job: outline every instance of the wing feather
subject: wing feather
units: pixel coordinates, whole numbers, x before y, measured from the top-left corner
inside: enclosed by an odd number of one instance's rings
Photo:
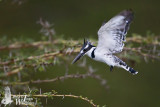
[[[109,54],[112,53],[118,53],[122,51],[124,44],[123,42],[125,42],[125,35],[126,35],[129,28],[131,21],[132,23],[133,17],[133,12],[130,10],[125,10],[121,12],[117,15],[108,21],[108,22],[101,26],[101,27],[98,32],[98,42],[97,49],[98,51],[102,51]]]

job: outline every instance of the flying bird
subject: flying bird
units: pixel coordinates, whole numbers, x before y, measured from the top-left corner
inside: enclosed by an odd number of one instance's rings
[[[82,56],[87,55],[91,58],[97,61],[103,62],[110,66],[110,70],[111,72],[114,66],[122,68],[128,71],[133,74],[137,74],[138,72],[134,70],[134,69],[130,67],[123,61],[113,54],[115,54],[120,53],[122,50],[124,46],[125,38],[130,25],[134,17],[133,11],[131,10],[124,10],[114,17],[109,20],[108,22],[103,24],[98,31],[98,43],[97,47],[93,45],[87,39],[87,42],[84,38],[84,43],[81,49],[79,54],[77,56],[73,61],[72,64],[74,63],[82,57]]]

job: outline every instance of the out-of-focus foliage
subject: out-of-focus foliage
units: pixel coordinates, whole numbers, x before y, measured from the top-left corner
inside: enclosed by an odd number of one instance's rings
[[[82,45],[83,41],[84,40],[63,40],[65,39],[59,37],[55,37],[52,41],[47,39],[47,37],[42,39],[41,41],[34,41],[31,39],[24,38],[9,40],[8,41],[6,37],[2,37],[4,38],[1,38],[0,47],[1,54],[0,65],[0,71],[1,69],[0,76],[1,79],[0,84],[3,86],[13,86],[12,88],[16,89],[17,87],[18,86],[23,85],[27,86],[33,84],[48,83],[58,81],[63,81],[70,78],[75,79],[73,78],[81,79],[89,77],[98,80],[102,86],[103,85],[106,89],[108,89],[108,85],[106,84],[106,80],[104,79],[94,71],[97,71],[91,66],[86,65],[85,59],[82,63],[78,64],[80,68],[81,68],[87,73],[80,73],[80,74],[76,72],[73,74],[68,73],[68,70],[73,68],[68,67],[67,64],[71,63],[73,58],[74,58],[74,55],[78,53]],[[160,60],[160,49],[159,47],[160,43],[160,39],[158,36],[150,35],[152,36],[148,35],[146,37],[142,37],[142,36],[137,34],[133,34],[132,37],[128,37],[127,39],[126,46],[123,52],[118,56],[120,57],[124,60],[129,60],[133,65],[135,62],[139,62],[143,60],[147,61],[150,60]],[[44,79],[34,80],[31,77],[30,80],[22,80],[21,78],[23,75],[23,78],[28,76],[33,72],[47,72],[49,68],[54,68],[55,65],[62,65],[66,67],[65,75],[60,75],[57,77],[48,79]],[[55,94],[56,93],[47,92],[49,93],[44,93],[39,95],[32,93],[31,97],[32,96],[37,97],[46,97],[51,98],[57,96],[62,97],[63,95]],[[86,101],[90,103],[91,105],[96,106],[91,100],[88,100],[88,98],[84,98],[79,96],[69,95],[64,95],[65,96],[81,99]],[[96,40],[95,40],[91,38],[90,41],[94,43],[95,45],[97,44]],[[3,90],[1,94],[3,97]]]

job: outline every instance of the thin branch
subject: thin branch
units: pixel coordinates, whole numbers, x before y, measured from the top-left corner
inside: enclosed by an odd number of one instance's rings
[[[58,57],[66,55],[66,51],[65,53],[64,49],[61,50],[56,52],[44,54],[37,56],[31,56],[27,58],[23,59],[17,59],[11,60],[4,62],[0,62],[0,65],[3,66],[7,66],[8,65],[16,62],[27,61],[35,59],[43,58],[46,59],[50,59],[56,57]],[[132,51],[138,53],[143,56],[146,57],[150,57],[154,59],[158,59],[159,61],[160,57],[156,56],[143,53],[141,51],[142,48],[130,48],[124,47],[124,51]],[[70,54],[78,53],[80,49],[79,47],[74,47],[76,48],[69,53]],[[33,66],[35,66],[34,64]]]
[[[4,72],[0,73],[0,78],[10,76],[14,74],[16,74],[22,70],[23,68],[24,67],[20,67],[18,68],[17,68],[9,72],[5,72],[3,73]]]
[[[105,87],[108,87],[106,84],[106,83],[103,82],[107,80],[101,78],[101,76],[96,74],[91,73],[87,73],[85,74],[73,74],[57,77],[52,79],[42,80],[34,80],[23,82],[17,82],[5,83],[1,85],[6,86],[13,85],[11,86],[16,85],[27,85],[32,84],[47,83],[52,82],[61,81],[65,79],[74,78],[84,78],[82,79],[89,77],[93,78],[100,81],[100,82],[104,84],[101,85],[106,85]]]
[[[40,32],[46,36],[50,37],[49,38],[49,41],[52,42],[53,40],[53,36],[55,35],[55,31],[53,27],[53,24],[51,24],[47,21],[42,19],[41,17],[40,19],[37,23],[41,25],[42,27],[40,31]]]
[[[67,95],[63,94],[65,95],[52,94],[48,96],[49,95],[38,94],[40,95],[32,95],[31,97],[38,97],[42,98],[55,97],[63,97],[61,98],[67,97],[79,99],[87,102],[94,107],[98,107],[98,105],[94,104],[92,100],[90,100],[86,97],[79,96],[73,95]],[[12,97],[24,97],[27,95],[12,95]],[[29,95],[26,96],[30,97]]]
[[[0,62],[0,64],[1,66],[6,66],[13,63],[23,61],[27,61],[34,60],[42,58],[45,60],[54,59],[55,57],[59,57],[64,56],[67,54],[65,50],[64,52],[65,49],[62,49],[62,51],[59,51],[47,54],[43,54],[38,56],[31,56],[25,59],[18,59],[12,60],[5,62]],[[3,71],[0,75],[0,77],[4,77],[9,76],[15,74],[19,72],[25,67],[29,66],[34,67],[39,65],[35,64],[25,64],[24,66],[22,65],[17,65],[18,68],[15,68],[15,69],[11,71],[6,73],[4,72]],[[153,59],[160,60],[160,57],[158,56],[151,55],[146,53],[144,53],[140,50],[142,50],[142,48],[126,48],[125,46],[124,51],[130,51],[135,52],[144,57],[148,57]],[[77,48],[76,48],[69,53],[70,54],[78,53],[80,49],[78,46]],[[44,61],[42,64],[45,63]],[[0,67],[2,68],[4,67]]]
[[[127,37],[126,40],[128,42],[133,42],[141,44],[142,43],[147,43],[149,45],[160,45],[160,40],[158,40],[159,38],[159,36],[149,36],[152,37],[152,41],[151,39],[150,41],[148,37],[140,36],[134,36],[132,37]]]
[[[153,55],[145,53],[142,52],[142,48],[141,47],[137,48],[126,48],[125,46],[124,50],[126,51],[130,51],[135,52],[142,56],[143,57],[148,57],[153,59],[160,60],[160,57],[158,56]]]
[[[81,43],[79,41],[73,40],[64,40],[60,38],[53,41],[54,42],[45,41],[41,41],[29,43],[25,43],[19,42],[14,43],[7,46],[0,46],[0,51],[7,50],[20,49],[25,48],[40,47],[47,45],[60,44],[67,44],[72,43],[72,45],[75,45]]]
[[[44,45],[55,44],[65,44],[72,43],[73,45],[78,44],[84,43],[82,41],[70,40],[65,40],[58,38],[60,39],[55,38],[57,39],[52,42],[46,41],[41,41],[30,43],[23,43],[21,42],[17,43],[19,42],[12,44],[11,44],[8,46],[0,46],[0,50],[3,51],[1,50],[6,50],[19,49],[24,48],[39,47]],[[142,43],[146,42],[147,44],[152,45],[160,45],[160,41],[158,40],[156,40],[160,37],[156,36],[152,38],[155,39],[152,41],[150,41],[146,38],[148,37],[135,36],[133,37],[128,37],[126,38],[126,42],[130,43],[128,42]],[[91,39],[93,40],[92,41],[96,44],[97,44],[96,40]],[[156,39],[153,38],[158,38]]]
[[[55,39],[52,44],[65,44],[65,47],[62,49],[55,52],[42,54],[43,55],[34,56],[30,56],[27,58],[18,59],[14,59],[8,60],[4,62],[0,61],[0,69],[3,69],[5,65],[6,66],[11,69],[10,71],[6,73],[6,72],[0,74],[0,77],[4,77],[9,76],[15,74],[19,72],[25,67],[29,67],[29,66],[33,67],[41,65],[39,63],[29,64],[26,62],[33,60],[33,62],[40,59],[45,61],[41,63],[47,63],[47,60],[54,59],[55,57],[59,57],[66,56],[66,54],[71,54],[78,53],[80,49],[79,45],[78,44],[82,43],[79,41],[73,40],[75,41],[71,40]],[[10,45],[7,47],[0,47],[0,50],[7,49],[15,49],[27,47],[40,47],[42,46],[51,44],[51,42],[41,41],[40,42],[36,42],[28,44],[21,43],[17,43]],[[154,54],[146,53],[147,51],[150,52],[150,50],[145,49],[145,54],[143,50],[144,47],[141,46],[137,48],[124,48],[124,51],[129,51],[134,52],[140,55],[145,58],[148,57],[154,59],[160,60],[160,58],[159,56]],[[147,37],[142,39],[142,37],[137,36],[136,38],[135,36],[133,37],[127,38],[127,41],[130,41],[139,43],[143,43],[143,41],[148,41]],[[155,42],[151,40],[151,41],[148,42],[151,43],[153,42],[154,46],[155,45],[160,43],[157,38],[156,40],[155,38]],[[67,49],[66,51],[66,47],[70,47],[68,46],[75,47],[72,49]],[[22,62],[26,63],[24,65],[18,64],[16,64],[21,62]],[[159,53],[159,50],[153,51]],[[11,64],[15,64],[16,65],[11,65]],[[153,37],[156,38],[158,37]],[[94,39],[93,41],[95,41]],[[159,49],[158,47],[157,49]],[[157,44],[154,44],[155,43]],[[68,52],[69,51],[71,52]]]
[[[35,59],[43,58],[48,59],[56,57],[54,56],[59,56],[66,55],[66,52],[63,52],[63,48],[62,50],[51,53],[48,53],[37,56],[31,56],[27,58],[23,59],[17,59],[11,60],[4,62],[0,62],[0,65],[4,65],[2,66],[7,65],[8,65],[12,63],[23,61],[27,61]],[[77,48],[75,49],[70,53],[75,53],[79,52],[79,48]]]
[[[35,47],[39,47],[43,45],[47,45],[52,44],[50,42],[46,41],[38,41],[40,42],[27,43],[29,44],[25,43],[20,43],[22,42],[18,43],[12,44],[8,46],[0,46],[0,49],[1,51],[6,50],[19,49],[26,48]]]
[[[62,50],[56,52],[44,54],[37,56],[31,56],[27,58],[23,59],[17,59],[11,60],[4,62],[0,62],[0,65],[6,66],[12,63],[23,61],[27,61],[35,59],[43,58],[47,59],[54,58],[56,56],[61,56],[66,55],[66,51],[65,53],[63,48]],[[124,52],[125,50],[130,51],[141,53],[142,52],[139,52],[140,48],[128,48],[124,47]],[[146,54],[142,54],[140,55],[150,57],[154,59],[159,59],[159,57],[157,56],[150,55]],[[78,53],[80,49],[79,47],[75,47],[74,51],[73,49],[71,53],[70,51],[70,55],[72,53]]]

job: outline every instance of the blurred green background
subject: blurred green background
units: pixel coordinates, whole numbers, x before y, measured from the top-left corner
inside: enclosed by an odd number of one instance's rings
[[[41,17],[46,20],[54,24],[54,27],[57,35],[64,35],[64,38],[68,39],[69,38],[77,39],[88,38],[97,38],[97,32],[103,22],[108,20],[115,15],[121,11],[129,8],[133,9],[135,13],[135,17],[134,21],[131,25],[130,29],[127,36],[129,36],[133,33],[137,33],[146,36],[146,32],[149,31],[153,32],[156,36],[160,34],[159,26],[160,22],[160,1],[158,0],[115,0],[25,0],[25,2],[20,5],[13,0],[1,0],[0,5],[0,37],[7,36],[8,39],[24,37],[27,38],[31,38],[38,41],[41,37],[43,35],[39,33],[41,26],[36,23]],[[94,100],[94,103],[102,105],[107,105],[107,107],[160,107],[160,76],[160,62],[151,60],[147,63],[143,61],[139,63],[135,64],[134,68],[139,71],[139,74],[134,76],[123,70],[124,69],[116,68],[115,67],[114,72],[109,72],[109,67],[103,63],[97,62],[87,58],[87,65],[92,65],[102,77],[107,79],[108,84],[110,88],[107,90],[102,86],[95,80],[90,78],[88,79],[68,79],[62,82],[50,83],[46,83],[35,85],[29,87],[36,87],[39,89],[41,88],[43,92],[55,90],[62,94],[72,94],[86,96],[89,98]],[[52,100],[48,100],[47,105],[44,98],[43,105],[47,107],[64,107],[68,106],[72,107],[89,107],[90,105],[86,102],[70,98],[55,98]],[[56,77],[58,75],[65,75],[65,65],[57,66],[47,69],[47,72],[36,72],[29,77],[23,80],[29,80],[30,78],[39,79],[43,79]],[[78,71],[83,72],[77,65],[69,65],[69,73],[74,73]],[[128,61],[128,65],[131,65]]]

